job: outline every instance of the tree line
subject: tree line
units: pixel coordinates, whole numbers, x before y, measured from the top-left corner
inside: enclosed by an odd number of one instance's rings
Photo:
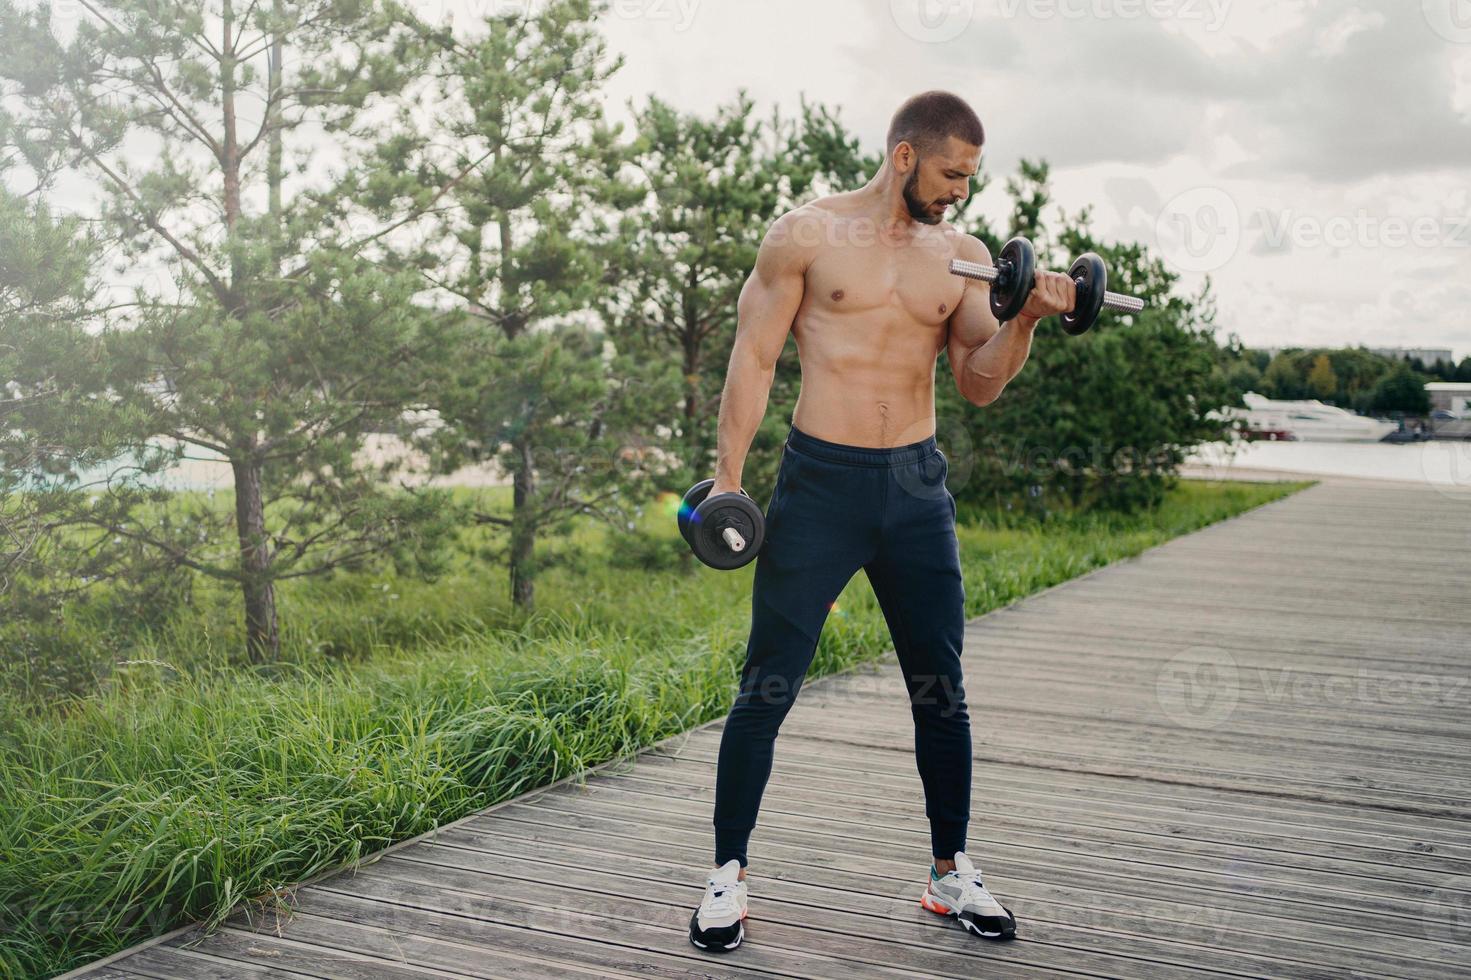
[[[538,572],[557,556],[546,544],[588,516],[626,530],[656,491],[678,490],[712,471],[720,388],[735,326],[736,299],[770,221],[816,195],[860,186],[880,165],[828,106],[802,101],[794,112],[761,111],[743,94],[707,115],[685,113],[655,96],[632,108],[632,123],[612,124],[602,106],[606,82],[622,65],[606,48],[591,0],[550,0],[462,28],[430,22],[395,0],[192,0],[98,0],[66,39],[51,6],[0,0],[0,34],[10,41],[0,76],[0,602],[11,619],[42,621],[103,580],[158,611],[183,579],[203,575],[239,590],[246,660],[273,660],[282,644],[275,597],[281,583],[391,561],[401,573],[437,575],[465,526],[493,528],[497,545],[481,557],[506,569],[514,603],[530,610]],[[1189,449],[1224,433],[1208,414],[1231,399],[1230,371],[1246,356],[1236,339],[1218,344],[1209,289],[1181,296],[1172,273],[1142,245],[1095,239],[1087,211],[1069,216],[1051,204],[1046,163],[1029,160],[1005,184],[1014,206],[1003,229],[964,208],[956,222],[992,245],[1025,233],[1055,269],[1084,249],[1104,254],[1114,288],[1147,298],[1147,310],[1071,339],[1044,322],[1028,366],[996,404],[978,412],[941,384],[938,409],[957,498],[979,505],[1054,496],[1077,506],[1128,508],[1157,504]],[[426,453],[434,473],[491,460],[512,482],[509,507],[405,481],[401,462],[364,462],[364,439],[387,431]],[[744,477],[760,500],[769,486],[801,376],[790,342]],[[228,462],[230,505],[162,489],[155,476],[201,449]],[[80,180],[93,195],[82,207],[58,207]]]
[[[1361,348],[1290,348],[1271,355],[1264,351],[1249,351],[1226,370],[1234,391],[1255,391],[1270,398],[1290,400],[1315,399],[1366,414],[1387,415],[1425,415],[1431,408],[1425,385],[1429,380],[1471,381],[1471,356],[1462,360],[1459,365],[1442,359],[1429,368],[1418,358],[1407,359],[1390,357]]]

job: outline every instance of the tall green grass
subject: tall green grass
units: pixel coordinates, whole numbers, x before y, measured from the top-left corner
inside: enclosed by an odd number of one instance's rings
[[[466,562],[432,585],[367,573],[300,585],[280,596],[287,638],[282,663],[258,670],[230,665],[240,635],[227,594],[208,596],[170,626],[132,638],[128,654],[91,693],[38,710],[11,694],[0,709],[0,975],[51,976],[191,920],[219,921],[241,900],[268,901],[275,890],[497,802],[695,726],[728,711],[743,657],[752,567],[723,574],[697,567],[639,568],[680,549],[667,513],[655,508],[636,539],[584,529],[570,543],[577,561],[549,570],[539,585],[540,613],[523,617],[506,603],[503,571]],[[1041,523],[973,513],[960,530],[968,613],[975,615],[1292,491],[1285,485],[1183,483],[1158,510],[1134,517],[1064,516]],[[820,676],[884,654],[890,644],[876,601],[861,574],[846,588],[824,632],[810,676]]]

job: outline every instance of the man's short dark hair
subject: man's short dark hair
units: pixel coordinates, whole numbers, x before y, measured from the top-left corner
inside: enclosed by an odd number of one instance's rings
[[[887,135],[886,152],[891,153],[900,142],[909,142],[919,153],[924,154],[936,148],[952,135],[974,146],[984,145],[984,131],[978,116],[964,100],[949,92],[934,90],[917,95],[907,100],[894,114]]]

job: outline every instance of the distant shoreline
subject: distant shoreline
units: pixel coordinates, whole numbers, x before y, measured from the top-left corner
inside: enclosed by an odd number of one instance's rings
[[[1266,480],[1306,479],[1362,482],[1367,484],[1390,485],[1418,484],[1448,493],[1471,492],[1471,441],[1427,441],[1395,444],[1389,443],[1322,442],[1304,441],[1280,442],[1261,441],[1239,445],[1232,453],[1222,444],[1205,445],[1186,459],[1180,473],[1191,478]]]
[[[426,478],[424,474],[429,459],[423,452],[408,451],[400,438],[391,434],[372,433],[366,436],[363,445],[354,456],[360,465],[378,466],[399,459],[407,459],[407,470],[395,476],[395,480],[416,487],[426,485],[436,487],[458,486],[479,488],[510,485],[511,479],[492,462],[463,467],[453,473]],[[199,447],[189,446],[187,457],[157,478],[164,486],[181,491],[229,490],[233,488],[233,475],[230,465],[222,458],[208,458]],[[83,476],[82,483],[98,482],[106,473],[127,466],[126,462],[114,462],[87,471]]]
[[[1422,484],[1446,491],[1471,490],[1471,442],[1429,441],[1413,443],[1255,442],[1238,446],[1231,457],[1221,443],[1205,446],[1191,455],[1181,467],[1181,475],[1194,479],[1220,479],[1274,481],[1305,479],[1362,481],[1379,484]],[[377,466],[399,459],[407,460],[407,469],[394,478],[412,486],[489,488],[510,485],[510,477],[492,461],[464,467],[452,473],[426,477],[427,458],[423,453],[408,451],[402,439],[390,434],[370,434],[355,457],[361,464]],[[191,455],[161,476],[163,484],[175,490],[230,490],[234,484],[231,469],[223,459],[209,459],[192,446]],[[107,468],[97,468],[86,473],[84,482],[98,481]]]

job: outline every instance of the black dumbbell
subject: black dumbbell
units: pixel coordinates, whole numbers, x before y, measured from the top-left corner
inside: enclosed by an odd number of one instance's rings
[[[715,480],[707,479],[696,484],[684,495],[677,517],[680,531],[698,559],[712,568],[730,570],[744,566],[756,557],[764,541],[764,518],[760,509],[745,491],[709,496]]]
[[[994,267],[952,258],[948,270],[953,274],[990,283],[990,309],[998,321],[1006,322],[1020,313],[1035,283],[1035,254],[1031,243],[1026,238],[1014,237],[1004,245]],[[1061,315],[1063,329],[1072,336],[1084,333],[1093,326],[1101,309],[1106,308],[1122,312],[1137,313],[1146,306],[1143,300],[1106,290],[1106,267],[1097,253],[1082,254],[1071,266],[1068,273],[1076,285],[1076,300],[1074,309]]]

